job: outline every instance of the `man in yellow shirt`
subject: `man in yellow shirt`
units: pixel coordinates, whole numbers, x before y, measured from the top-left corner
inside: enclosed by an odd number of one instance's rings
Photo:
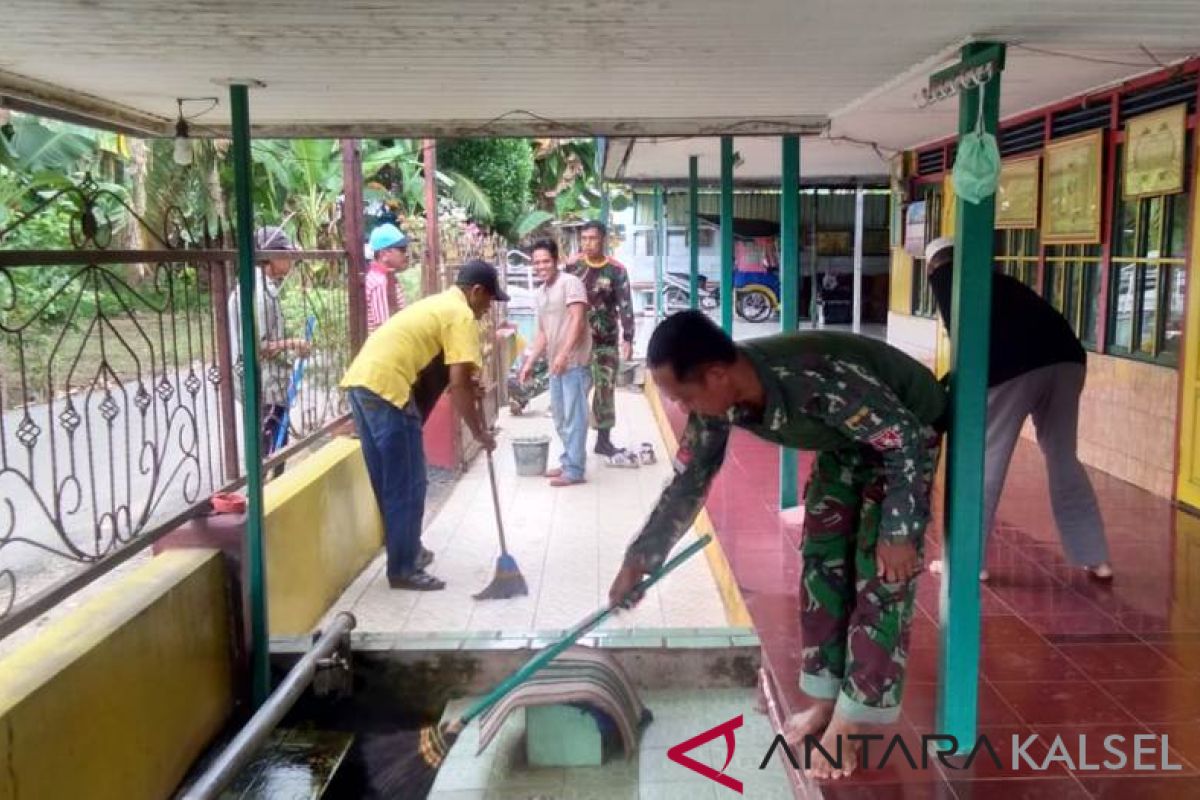
[[[460,268],[454,287],[404,308],[369,336],[342,381],[358,431],[368,472],[384,523],[389,585],[397,590],[434,591],[445,588],[445,583],[425,571],[434,555],[420,545],[427,481],[422,441],[422,422],[448,383],[454,405],[478,442],[490,452],[496,446],[476,404],[476,373],[483,367],[478,322],[490,309],[494,301],[507,302],[509,298],[500,287],[496,269],[477,259]]]

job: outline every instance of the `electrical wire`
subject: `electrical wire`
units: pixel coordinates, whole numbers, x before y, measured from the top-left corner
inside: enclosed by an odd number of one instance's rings
[[[1120,66],[1148,68],[1164,68],[1168,66],[1158,58],[1144,44],[1139,44],[1139,48],[1152,60],[1148,62],[1136,62],[1081,55],[1073,53],[1052,50],[1013,42],[1010,47],[1037,54],[1074,60],[1082,62]]]

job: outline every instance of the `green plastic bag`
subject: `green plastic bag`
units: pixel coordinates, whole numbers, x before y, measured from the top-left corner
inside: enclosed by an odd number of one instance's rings
[[[986,131],[983,124],[983,87],[979,90],[980,106],[975,130],[961,137],[953,169],[953,182],[956,195],[973,204],[977,204],[996,193],[1002,163],[996,137]]]

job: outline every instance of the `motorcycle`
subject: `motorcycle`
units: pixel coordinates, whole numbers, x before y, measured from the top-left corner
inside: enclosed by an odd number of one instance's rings
[[[668,314],[690,308],[691,291],[689,273],[669,272],[663,278],[662,298],[664,311]],[[719,307],[719,286],[702,275],[698,275],[698,308],[709,312]]]
[[[738,316],[748,322],[756,323],[769,320],[780,309],[780,298],[781,286],[777,271],[755,272],[735,270],[733,284],[735,295],[735,310]]]

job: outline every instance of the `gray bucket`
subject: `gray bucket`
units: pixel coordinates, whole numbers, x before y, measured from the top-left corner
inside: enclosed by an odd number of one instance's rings
[[[517,474],[521,476],[543,476],[547,469],[550,440],[548,436],[514,438],[512,442]]]

